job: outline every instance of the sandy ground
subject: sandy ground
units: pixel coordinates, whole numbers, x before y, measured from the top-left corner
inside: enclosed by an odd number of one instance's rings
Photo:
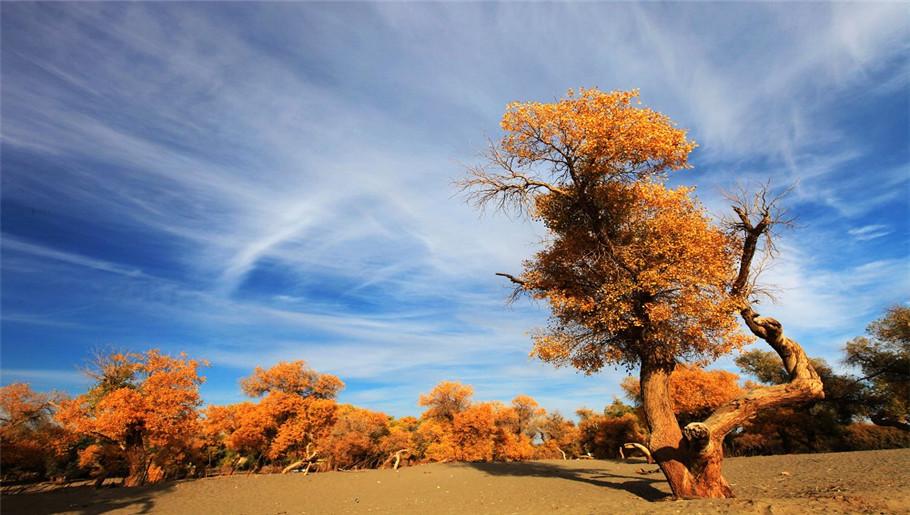
[[[545,513],[750,513],[773,514],[831,513],[910,513],[910,449],[880,451],[726,459],[725,472],[738,497],[730,500],[671,501],[668,487],[661,474],[640,475],[637,470],[655,468],[639,462],[591,461],[549,461],[485,464],[430,464],[401,469],[321,473],[304,477],[300,474],[217,477],[168,483],[144,488],[111,488],[71,487],[48,492],[5,494],[0,497],[0,511],[5,514],[40,514],[44,513],[283,514],[380,513],[407,514],[464,513],[526,514]]]

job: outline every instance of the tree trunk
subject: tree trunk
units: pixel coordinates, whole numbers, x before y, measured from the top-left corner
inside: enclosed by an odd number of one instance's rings
[[[675,367],[675,361],[659,362],[643,358],[640,376],[642,403],[650,435],[649,445],[652,456],[666,477],[674,496],[682,498],[697,496],[692,476],[687,466],[687,453],[681,446],[686,445],[671,403],[669,384],[670,375]]]
[[[148,463],[147,454],[141,445],[134,445],[126,448],[126,455],[128,467],[128,475],[124,482],[124,486],[131,487],[145,485],[148,471]]]

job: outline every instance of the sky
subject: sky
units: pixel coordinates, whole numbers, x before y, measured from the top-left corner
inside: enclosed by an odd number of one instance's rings
[[[555,101],[570,88],[640,89],[643,103],[670,116],[698,142],[690,170],[674,174],[672,184],[696,186],[701,201],[717,217],[728,213],[722,191],[770,181],[772,188],[795,188],[785,203],[800,225],[780,236],[781,255],[762,280],[777,290],[777,303],[763,302],[757,311],[780,318],[789,335],[837,368],[843,344],[891,305],[910,302],[910,23],[906,4],[654,3],[503,4],[303,3],[3,3],[0,60],[0,165],[2,169],[2,334],[0,383],[27,381],[36,389],[79,393],[89,384],[80,369],[95,351],[159,349],[209,361],[201,392],[207,404],[242,401],[238,380],[259,367],[297,358],[348,383],[339,400],[399,416],[420,414],[417,397],[442,379],[473,384],[477,400],[508,400],[522,392],[567,415],[582,406],[599,409],[611,401],[626,370],[608,368],[590,377],[529,359],[530,332],[546,323],[548,306],[526,301],[507,306],[509,287],[495,272],[517,273],[545,235],[539,225],[468,206],[453,184],[500,133],[498,122],[509,101]],[[715,366],[733,368],[730,356]]]

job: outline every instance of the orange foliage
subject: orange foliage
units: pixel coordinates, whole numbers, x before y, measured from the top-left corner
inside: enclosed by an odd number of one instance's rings
[[[647,433],[638,417],[632,413],[627,413],[618,417],[610,417],[603,415],[593,415],[581,421],[578,428],[579,436],[579,442],[582,451],[600,459],[617,457],[619,447],[625,443],[630,442],[645,443]]]
[[[267,456],[274,460],[284,456],[293,459],[301,457],[308,443],[318,442],[327,435],[335,423],[337,406],[333,400],[311,397],[302,397],[295,395],[276,392],[263,399],[259,406],[266,414],[269,420],[269,427],[275,430]]]
[[[677,415],[690,420],[697,420],[707,416],[715,409],[743,393],[738,384],[739,376],[735,373],[719,370],[705,370],[699,367],[679,364],[670,375],[670,387],[671,401],[674,407],[674,411]],[[640,401],[640,385],[638,380],[630,376],[624,379],[621,385],[629,398]]]
[[[580,455],[578,429],[572,421],[567,420],[558,413],[552,413],[543,417],[539,426],[539,432],[544,444],[537,448],[534,456],[538,458],[560,458]]]
[[[610,363],[636,364],[642,355],[664,360],[686,355],[710,360],[749,340],[740,332],[735,315],[738,300],[727,296],[727,286],[733,275],[737,247],[723,230],[713,227],[706,213],[685,188],[671,190],[656,182],[632,183],[613,182],[596,185],[595,200],[589,200],[610,224],[612,257],[608,259],[590,251],[603,246],[597,234],[578,226],[575,195],[543,195],[537,199],[537,213],[556,236],[551,245],[526,262],[522,280],[535,297],[548,300],[552,309],[553,327],[536,334],[533,354],[548,362],[571,365],[591,373]]]
[[[671,375],[670,384],[671,397],[675,413],[698,419],[706,417],[717,408],[742,394],[738,382],[739,378],[737,374],[721,370],[715,370],[707,371],[698,367],[682,365],[678,365]]]
[[[117,354],[100,358],[93,374],[97,382],[89,392],[70,401],[62,402],[57,418],[67,429],[92,441],[96,445],[104,448],[104,452],[83,451],[82,461],[88,460],[87,455],[120,455],[128,467],[127,485],[142,484],[150,480],[149,471],[152,466],[164,468],[165,472],[156,476],[185,474],[187,463],[174,457],[184,457],[192,452],[199,429],[197,407],[201,404],[197,387],[205,380],[198,375],[199,361],[187,359],[184,355],[174,358],[152,350],[142,354]],[[107,471],[106,462],[99,465]]]
[[[270,392],[280,392],[305,397],[314,397],[324,399],[334,399],[339,391],[344,388],[344,383],[336,376],[329,374],[320,374],[308,367],[303,360],[291,362],[281,362],[267,370],[257,367],[252,375],[241,382],[242,389],[249,397],[258,397]]]
[[[512,407],[516,414],[517,418],[517,422],[516,433],[524,434],[533,438],[535,431],[534,424],[537,418],[545,414],[545,410],[540,407],[536,400],[529,396],[525,395],[518,395],[512,401]]]
[[[533,420],[545,413],[530,396],[517,396],[510,407],[496,402],[470,404],[473,388],[459,383],[446,381],[438,384],[429,394],[421,396],[420,404],[428,407],[414,436],[414,441],[418,451],[430,461],[507,461],[529,459],[535,452],[530,433]]]
[[[577,171],[591,178],[611,177],[628,170],[641,177],[647,177],[664,171],[688,167],[687,159],[695,144],[686,139],[686,132],[675,127],[668,117],[652,110],[633,106],[632,102],[638,95],[638,90],[605,92],[594,89],[583,89],[577,92],[570,90],[566,99],[554,103],[516,102],[509,104],[501,122],[502,129],[507,133],[500,144],[504,151],[526,162],[541,162],[561,159],[560,151],[570,149],[575,154],[590,160]]]
[[[643,356],[660,363],[679,358],[708,361],[748,341],[736,319],[740,300],[728,295],[728,287],[736,272],[738,240],[714,224],[688,188],[668,189],[662,182],[667,172],[688,167],[688,155],[695,146],[667,116],[632,104],[638,91],[603,92],[592,89],[569,93],[565,99],[552,103],[510,103],[502,119],[503,139],[489,151],[490,166],[474,168],[463,184],[479,202],[518,207],[545,224],[550,234],[547,247],[525,262],[522,275],[514,280],[522,290],[549,302],[552,315],[550,327],[535,334],[533,355],[558,365],[569,364],[590,374],[608,364],[637,365]]]
[[[385,440],[390,436],[389,417],[385,414],[345,405],[339,409],[337,421],[320,448],[331,460],[333,468],[352,468],[375,467],[379,465],[388,457],[388,453],[407,447],[407,440],[401,441],[403,434],[399,432],[395,434],[396,441],[391,444]],[[403,445],[404,447],[388,450],[390,446]]]
[[[455,415],[463,411],[470,405],[473,388],[458,382],[444,381],[434,387],[432,391],[419,397],[419,405],[429,407],[422,415],[422,418],[453,421]]]
[[[492,461],[495,446],[494,437],[497,431],[493,406],[489,403],[482,403],[470,407],[456,414],[449,429],[450,433],[448,436],[452,443],[452,454],[449,458],[456,461]]]
[[[39,476],[46,476],[55,471],[50,469],[60,466],[74,437],[53,422],[53,404],[60,401],[59,396],[34,392],[27,383],[15,383],[0,387],[0,440],[2,447],[0,454],[0,468],[4,477],[21,476],[25,474],[35,474]]]
[[[257,404],[246,402],[222,407],[212,406],[207,409],[203,433],[212,445],[221,442],[229,450],[254,459],[258,462],[263,457],[273,460],[292,461],[302,456],[308,444],[318,443],[328,436],[336,422],[338,406],[333,399],[344,384],[336,377],[328,374],[320,374],[311,369],[302,361],[280,363],[267,370],[257,367],[252,375],[241,382],[243,390],[249,395],[255,397],[265,395]]]

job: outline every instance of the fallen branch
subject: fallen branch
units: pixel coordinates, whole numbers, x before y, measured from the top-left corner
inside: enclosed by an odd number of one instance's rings
[[[619,448],[619,452],[621,459],[625,460],[626,458],[623,449],[633,450],[637,450],[641,452],[647,459],[648,464],[653,464],[654,462],[653,458],[649,449],[643,445],[639,443],[630,442],[632,443],[625,443]]]
[[[299,460],[294,462],[283,469],[281,473],[286,475],[287,473],[300,468],[309,463],[304,460]]]
[[[318,459],[316,450],[311,450],[312,443],[308,443],[305,452],[305,457],[289,465],[282,470],[282,474],[286,474],[291,471],[299,469],[305,465],[304,476],[306,476],[313,465],[323,460]]]

